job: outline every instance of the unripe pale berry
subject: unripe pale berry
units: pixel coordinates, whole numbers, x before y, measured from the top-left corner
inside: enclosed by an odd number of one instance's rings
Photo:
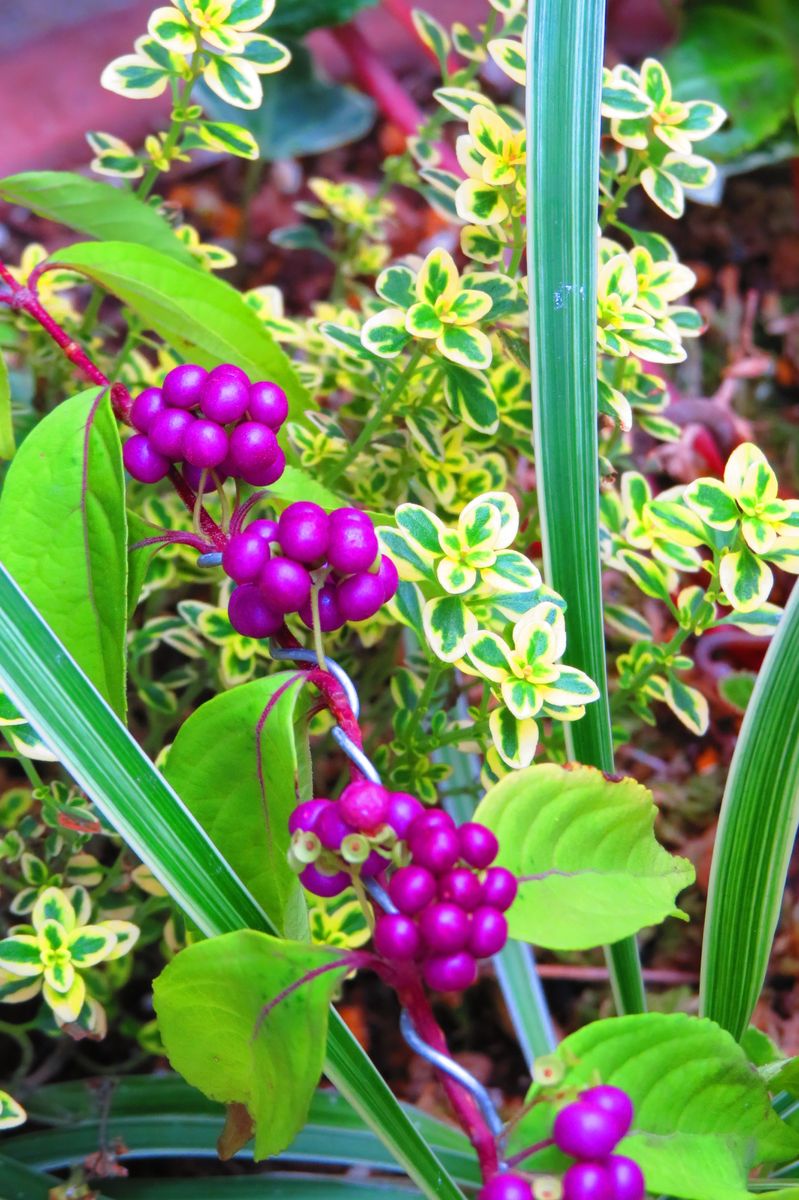
[[[558,1148],[570,1156],[581,1159],[603,1158],[611,1153],[620,1139],[617,1130],[617,1123],[611,1115],[599,1108],[582,1100],[566,1105],[557,1115],[553,1125],[553,1139]]]
[[[153,419],[148,436],[154,449],[168,458],[174,461],[184,458],[183,450],[186,434],[196,419],[186,410],[177,408],[166,408]]]
[[[629,1158],[619,1155],[610,1155],[603,1163],[604,1168],[610,1178],[613,1200],[644,1200],[645,1190],[645,1181],[644,1176],[638,1164]]]
[[[201,389],[207,377],[206,368],[193,364],[186,363],[178,366],[169,371],[165,377],[162,388],[164,401],[166,406],[187,410],[193,408],[198,402]]]
[[[514,875],[504,867],[490,867],[486,872],[482,885],[482,904],[496,909],[501,912],[507,911],[515,900],[518,890],[518,883]]]
[[[419,815],[423,813],[423,806],[417,799],[408,793],[398,792],[391,792],[389,796],[388,812],[386,818],[386,823],[390,825],[399,839],[404,839],[411,825]]]
[[[370,519],[367,514],[355,508],[341,508],[330,513],[330,535],[327,555],[329,563],[336,571],[347,575],[366,571],[374,562],[379,550],[377,537]],[[382,599],[383,586],[381,580],[380,593]]]
[[[415,959],[421,948],[421,938],[416,923],[409,917],[399,913],[381,916],[376,925],[374,935],[374,945],[377,953],[388,960],[407,961]]]
[[[123,449],[123,460],[125,468],[133,478],[142,483],[156,483],[165,477],[170,467],[170,461],[153,447],[147,435],[143,434],[136,434],[125,442]]]
[[[579,1101],[589,1103],[601,1109],[615,1121],[619,1140],[626,1135],[632,1124],[634,1113],[634,1109],[632,1101],[628,1094],[621,1089],[610,1085],[599,1085],[580,1093]]]
[[[275,556],[266,561],[260,574],[259,585],[271,606],[281,613],[290,613],[299,611],[309,600],[312,584],[311,576],[304,566],[284,556]]]
[[[269,381],[255,382],[249,389],[248,406],[249,417],[265,425],[276,432],[287,418],[289,409],[288,402],[285,392],[275,383]]]
[[[318,596],[319,621],[322,632],[331,632],[340,628],[344,623],[344,619],[339,609],[336,596],[336,590],[334,585],[327,583],[321,587]],[[310,601],[299,610],[299,614],[303,622],[309,630],[313,628],[313,618],[312,607]]]
[[[533,1193],[530,1185],[522,1176],[507,1172],[495,1175],[479,1192],[477,1200],[533,1200]]]
[[[223,553],[222,565],[225,573],[237,583],[250,583],[255,581],[269,557],[268,543],[256,532],[252,532],[249,528],[231,537]],[[273,606],[275,611],[279,611],[277,606]]]
[[[396,565],[390,557],[385,554],[382,554],[377,572],[377,575],[381,582],[383,587],[383,598],[385,603],[391,600],[398,590],[399,582],[399,577]]]
[[[149,387],[142,391],[133,402],[130,412],[130,421],[134,428],[143,433],[148,433],[153,420],[165,407],[162,390],[155,387]]]
[[[339,810],[338,804],[334,804],[321,812],[316,822],[314,830],[324,847],[332,851],[338,851],[344,838],[352,834],[355,830],[343,818]]]
[[[271,636],[279,631],[283,624],[283,617],[271,610],[255,584],[244,584],[234,589],[229,602],[228,615],[232,626],[241,635],[258,639]]]
[[[410,916],[417,913],[434,899],[436,892],[436,882],[432,873],[423,867],[410,864],[395,871],[390,880],[388,889],[391,900],[400,912]]]
[[[438,875],[452,868],[459,857],[458,837],[454,830],[441,826],[431,828],[419,828],[419,821],[410,830],[408,842],[413,861]]]
[[[200,393],[199,402],[202,412],[210,419],[224,425],[239,420],[247,411],[249,388],[234,375],[229,373],[216,375],[212,373],[205,382]]]
[[[339,895],[350,885],[350,877],[346,872],[340,871],[333,874],[325,874],[313,863],[305,867],[299,877],[302,884],[307,890],[318,896],[329,898]]]
[[[324,810],[333,804],[331,800],[324,798],[315,798],[298,804],[290,815],[288,824],[289,832],[293,833],[299,830],[310,832],[314,831],[315,824]]]
[[[490,957],[498,953],[506,945],[508,934],[507,920],[504,915],[495,908],[487,907],[480,907],[472,915],[472,921],[467,946],[469,952],[479,959]]]
[[[327,551],[329,536],[329,519],[327,513],[318,505],[313,502],[298,501],[288,506],[280,516],[278,523],[278,536],[282,549],[287,556],[304,563],[312,564],[324,560]]]
[[[481,885],[474,873],[469,868],[459,867],[447,872],[439,881],[438,888],[439,899],[456,904],[466,912],[472,912],[481,904]]]
[[[419,926],[426,945],[433,955],[446,955],[462,950],[466,945],[470,930],[469,916],[457,905],[446,902],[438,902],[432,904],[423,911],[419,919]]]
[[[279,449],[275,435],[270,429],[256,422],[248,421],[237,426],[231,433],[229,462],[234,472],[249,482],[273,464],[278,455]],[[252,486],[260,486],[254,482]]]
[[[384,591],[382,583],[377,576],[364,571],[351,576],[337,585],[337,599],[340,611],[346,620],[356,621],[367,620],[376,614],[384,603]]]
[[[214,421],[202,418],[194,420],[192,425],[186,431],[183,442],[183,456],[186,461],[201,469],[213,470],[222,463],[228,452],[228,439],[224,429]]]
[[[424,963],[423,972],[425,981],[432,990],[445,992],[465,990],[473,984],[477,977],[477,966],[473,957],[464,951],[450,955],[431,957]]]
[[[482,869],[489,866],[496,856],[499,846],[495,835],[485,826],[477,822],[467,822],[459,827],[458,834],[461,856],[468,864],[478,869]]]
[[[615,1200],[611,1178],[603,1164],[595,1162],[578,1162],[569,1167],[563,1178],[563,1200]]]
[[[389,805],[389,795],[386,789],[379,784],[364,779],[352,782],[342,791],[339,801],[342,816],[353,828],[368,835],[375,833],[385,822]]]

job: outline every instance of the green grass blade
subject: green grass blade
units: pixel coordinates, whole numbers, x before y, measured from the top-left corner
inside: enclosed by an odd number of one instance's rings
[[[761,990],[780,913],[787,871],[799,822],[799,586],[794,586],[790,601],[765,658],[744,719],[727,780],[713,855],[704,937],[700,992],[701,1011],[739,1038],[745,1031]]]
[[[209,936],[244,927],[272,931],[266,917],[176,795],[0,564],[0,683],[66,769],[203,932]],[[330,1079],[390,1150],[427,1197],[463,1200],[461,1193],[407,1117],[386,1084],[337,1014],[332,1012],[325,1071]]]
[[[597,194],[604,0],[536,0],[530,14],[527,83],[528,208],[528,259],[532,377],[537,482],[547,581],[567,600],[568,662],[589,674],[602,691],[600,701],[587,706],[585,717],[567,728],[574,758],[609,772],[614,770],[605,656],[599,546],[596,346]],[[635,943],[625,942],[608,948],[607,955],[617,1006],[621,1012],[643,1011],[645,999]]]

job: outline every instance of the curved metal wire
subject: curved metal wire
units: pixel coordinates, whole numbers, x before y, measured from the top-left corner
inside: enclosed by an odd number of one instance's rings
[[[361,748],[357,746],[349,736],[336,724],[332,730],[332,736],[339,746],[367,779],[376,784],[382,784],[381,777],[371,761]]]
[[[329,673],[334,676],[346,694],[348,703],[356,719],[359,717],[360,705],[358,694],[350,677],[339,664],[330,658],[324,657],[325,666]],[[270,655],[277,660],[294,661],[303,663],[316,664],[318,660],[314,651],[300,647],[279,647],[270,641]]]
[[[373,878],[363,880],[364,888],[374,901],[387,913],[392,914],[396,914],[398,910],[390,898],[386,890]]]
[[[215,567],[221,565],[223,557],[222,552],[216,551],[211,551],[198,556],[197,565],[201,567]]]

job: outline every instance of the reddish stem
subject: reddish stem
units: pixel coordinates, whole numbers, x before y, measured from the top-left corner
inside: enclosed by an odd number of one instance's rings
[[[510,1157],[506,1161],[506,1165],[511,1169],[519,1164],[532,1155],[554,1144],[554,1140],[551,1138],[543,1140],[528,1147]]]
[[[411,10],[404,0],[383,0],[383,5],[391,14],[413,37],[418,43],[426,55],[438,66],[439,61],[437,56],[432,48],[422,40],[414,23]],[[454,74],[458,68],[458,59],[452,52],[447,59],[447,66],[450,74]]]

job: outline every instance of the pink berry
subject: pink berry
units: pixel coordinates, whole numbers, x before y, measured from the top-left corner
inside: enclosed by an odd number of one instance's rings
[[[334,804],[324,809],[319,815],[314,830],[324,847],[332,851],[338,851],[344,838],[349,836],[355,832],[352,826],[343,819],[338,804]]]
[[[478,869],[487,868],[495,858],[499,848],[498,842],[495,835],[485,826],[477,822],[467,822],[459,827],[458,834],[462,858],[470,865]]]
[[[330,515],[330,536],[328,552],[328,561],[335,570],[346,575],[367,571],[374,562],[379,552],[377,537],[370,519],[366,513],[356,508],[347,507],[334,510]],[[383,589],[381,580],[380,593],[382,598]]]
[[[506,945],[508,934],[508,927],[506,917],[496,909],[489,907],[483,907],[477,909],[472,916],[472,921],[467,948],[478,959],[488,958],[498,953]]]
[[[419,924],[421,932],[427,947],[433,955],[446,955],[465,948],[470,930],[469,916],[457,905],[445,902],[438,902],[432,904],[421,913]]]
[[[438,895],[440,899],[456,904],[466,912],[473,912],[481,903],[481,885],[474,873],[468,868],[461,867],[453,869],[441,877],[438,886]]]
[[[183,456],[190,464],[202,469],[213,470],[222,463],[228,452],[228,439],[224,429],[214,421],[206,419],[196,419],[186,432],[183,445]]]
[[[314,564],[322,561],[327,553],[330,521],[326,512],[314,502],[298,501],[288,506],[280,516],[278,524],[278,536],[282,549],[287,556],[303,563]]]
[[[385,822],[389,805],[389,796],[385,788],[366,779],[352,782],[342,791],[339,801],[342,816],[353,828],[367,835],[374,834]]]
[[[477,1200],[533,1200],[533,1193],[530,1184],[521,1176],[508,1172],[495,1175],[481,1190],[478,1194]]]
[[[285,453],[279,447],[272,462],[258,469],[251,470],[245,477],[242,473],[242,478],[253,487],[267,487],[276,482],[283,475],[286,465]]]
[[[612,1155],[603,1161],[603,1166],[609,1177],[611,1182],[613,1200],[644,1200],[645,1190],[645,1180],[641,1169],[636,1162],[624,1156],[618,1155]]]
[[[272,466],[278,456],[279,448],[275,434],[263,425],[248,420],[237,426],[233,431],[230,438],[230,464],[236,474],[254,486],[261,486],[257,481],[264,470]]]
[[[410,830],[408,842],[413,861],[439,875],[451,869],[459,857],[459,848],[458,837],[454,830],[442,826],[420,829],[418,820]]]
[[[305,567],[291,559],[281,556],[275,556],[266,561],[260,574],[259,586],[270,604],[280,613],[290,613],[299,611],[309,600],[312,584],[311,576]]]
[[[314,864],[308,864],[299,876],[302,886],[314,894],[322,897],[329,898],[339,895],[350,885],[350,877],[346,872],[340,871],[330,874],[323,872]]]
[[[184,458],[183,450],[186,434],[194,422],[195,418],[185,410],[177,408],[166,408],[154,418],[150,428],[149,435],[153,448],[166,457],[175,461]]]
[[[339,609],[336,596],[336,590],[334,585],[326,582],[320,590],[318,596],[318,603],[320,626],[322,632],[332,632],[340,628],[344,623],[344,619]],[[313,618],[310,600],[298,612],[306,628],[313,629]]]
[[[482,895],[481,904],[495,908],[501,912],[507,911],[515,900],[518,890],[518,883],[514,875],[504,867],[490,867],[486,872],[482,885]]]
[[[399,911],[407,916],[416,914],[432,901],[436,893],[436,881],[431,872],[420,866],[410,865],[400,868],[394,872],[390,880],[388,889],[390,898]]]
[[[267,544],[277,540],[277,522],[269,519],[262,518],[251,521],[246,527],[246,532],[251,533],[256,533],[267,542]]]
[[[563,1200],[615,1200],[611,1178],[604,1165],[596,1162],[578,1162],[569,1167],[563,1178]]]
[[[247,388],[250,386],[250,381],[248,376],[245,371],[233,364],[229,363],[224,363],[217,366],[210,371],[208,375],[209,379],[230,378],[234,378]]]
[[[206,368],[193,364],[186,363],[173,368],[165,377],[162,389],[165,406],[187,410],[193,408],[198,402],[201,389],[207,377]]]
[[[132,477],[141,483],[156,483],[165,477],[170,468],[170,461],[154,449],[147,435],[141,433],[133,436],[126,441],[123,448],[123,460],[125,468]]]
[[[415,819],[424,812],[423,807],[417,799],[409,794],[401,792],[391,792],[389,796],[388,812],[386,818],[386,823],[390,825],[399,839],[405,839],[409,828]]]
[[[228,615],[232,626],[240,635],[258,639],[271,636],[279,631],[283,624],[283,617],[269,608],[256,585],[250,583],[239,586],[232,593],[229,604]]]
[[[455,829],[455,823],[453,819],[444,809],[423,809],[422,813],[414,823],[414,827],[417,831],[426,830],[430,830],[437,828]]]
[[[231,537],[223,553],[222,566],[227,575],[238,583],[250,583],[255,581],[269,557],[268,543],[256,532],[252,532],[249,528]],[[280,611],[273,604],[275,611]]]
[[[581,1099],[566,1106],[557,1114],[553,1126],[553,1139],[560,1150],[573,1157],[583,1159],[603,1158],[612,1152],[619,1140],[617,1121],[605,1111]]]
[[[322,812],[334,803],[330,800],[323,798],[315,798],[298,804],[290,815],[288,824],[289,832],[293,833],[299,830],[310,832],[314,831],[314,827]]]
[[[389,960],[408,961],[416,958],[421,948],[421,938],[416,923],[409,917],[399,913],[382,916],[376,924],[374,935],[375,950],[380,956]]]
[[[183,475],[190,488],[196,493],[199,489],[202,481],[202,489],[204,494],[216,490],[216,483],[214,477],[223,483],[226,478],[226,473],[222,467],[217,468],[212,474],[189,463],[184,463],[182,470]]]
[[[277,384],[267,381],[253,383],[249,389],[248,406],[249,415],[253,421],[257,421],[276,432],[287,418],[289,409],[288,401],[285,392]]]
[[[589,1103],[601,1109],[615,1121],[619,1139],[627,1134],[632,1124],[634,1113],[634,1109],[632,1101],[628,1094],[621,1089],[610,1085],[599,1085],[580,1093],[579,1101]]]
[[[473,957],[466,952],[462,951],[457,953],[428,959],[424,964],[423,973],[425,981],[432,990],[446,992],[463,990],[471,986],[477,978],[477,966]]]
[[[381,582],[383,587],[383,599],[385,603],[391,600],[398,590],[399,582],[399,577],[396,565],[391,558],[384,554],[381,557],[377,575]]]
[[[162,390],[155,387],[150,387],[143,390],[135,399],[130,411],[130,422],[139,432],[148,433],[153,420],[165,407]]]
[[[346,620],[356,621],[367,620],[376,614],[384,603],[384,588],[378,576],[365,572],[359,572],[340,582],[337,587],[337,598],[340,611]]]
[[[199,398],[200,407],[205,416],[223,425],[240,420],[247,410],[249,391],[247,385],[230,373],[216,375],[211,373],[202,387]]]

